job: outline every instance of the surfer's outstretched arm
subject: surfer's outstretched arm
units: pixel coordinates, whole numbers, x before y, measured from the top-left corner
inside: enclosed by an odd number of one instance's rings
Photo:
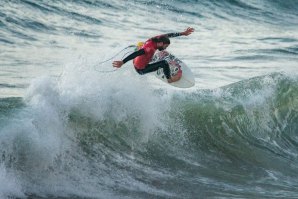
[[[185,31],[181,32],[172,33],[164,34],[156,37],[165,36],[169,38],[181,36],[187,36],[191,34],[193,31],[194,33],[194,28],[188,27]]]
[[[139,50],[135,52],[134,52],[126,57],[126,58],[121,61],[114,61],[113,64],[114,67],[119,68],[124,64],[129,61],[141,55],[144,55],[145,54],[145,50],[143,49],[141,49]]]

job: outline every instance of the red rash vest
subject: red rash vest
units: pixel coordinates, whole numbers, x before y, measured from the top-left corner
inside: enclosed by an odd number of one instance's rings
[[[146,41],[140,49],[144,49],[145,53],[145,54],[139,56],[134,59],[133,62],[136,69],[144,69],[150,62],[154,54],[157,49],[156,43],[150,39]]]

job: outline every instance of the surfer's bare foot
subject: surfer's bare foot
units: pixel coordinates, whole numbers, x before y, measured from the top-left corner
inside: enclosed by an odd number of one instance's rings
[[[168,80],[168,83],[172,83],[177,81],[181,79],[182,75],[182,73],[180,73],[176,74],[174,77],[173,75],[170,79],[166,79]]]
[[[169,79],[167,79],[168,83],[170,83],[175,82],[171,79],[173,78]]]

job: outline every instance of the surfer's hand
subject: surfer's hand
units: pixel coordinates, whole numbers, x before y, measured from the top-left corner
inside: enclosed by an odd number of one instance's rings
[[[111,64],[113,64],[113,67],[119,68],[124,64],[123,61],[115,61]]]
[[[182,35],[187,36],[190,35],[193,31],[194,33],[194,28],[188,27],[185,31],[180,34]]]

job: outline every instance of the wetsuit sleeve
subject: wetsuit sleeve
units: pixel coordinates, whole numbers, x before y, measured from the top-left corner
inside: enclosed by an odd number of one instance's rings
[[[178,32],[174,33],[170,33],[162,35],[160,36],[165,36],[169,38],[181,36],[182,34]]]
[[[182,34],[178,32],[174,33],[172,33],[164,34],[153,37],[154,38],[158,38],[164,36],[170,38],[175,37],[182,36]]]
[[[123,61],[123,63],[125,63],[141,55],[144,55],[145,54],[145,50],[143,49],[141,49],[131,54],[121,61]]]

